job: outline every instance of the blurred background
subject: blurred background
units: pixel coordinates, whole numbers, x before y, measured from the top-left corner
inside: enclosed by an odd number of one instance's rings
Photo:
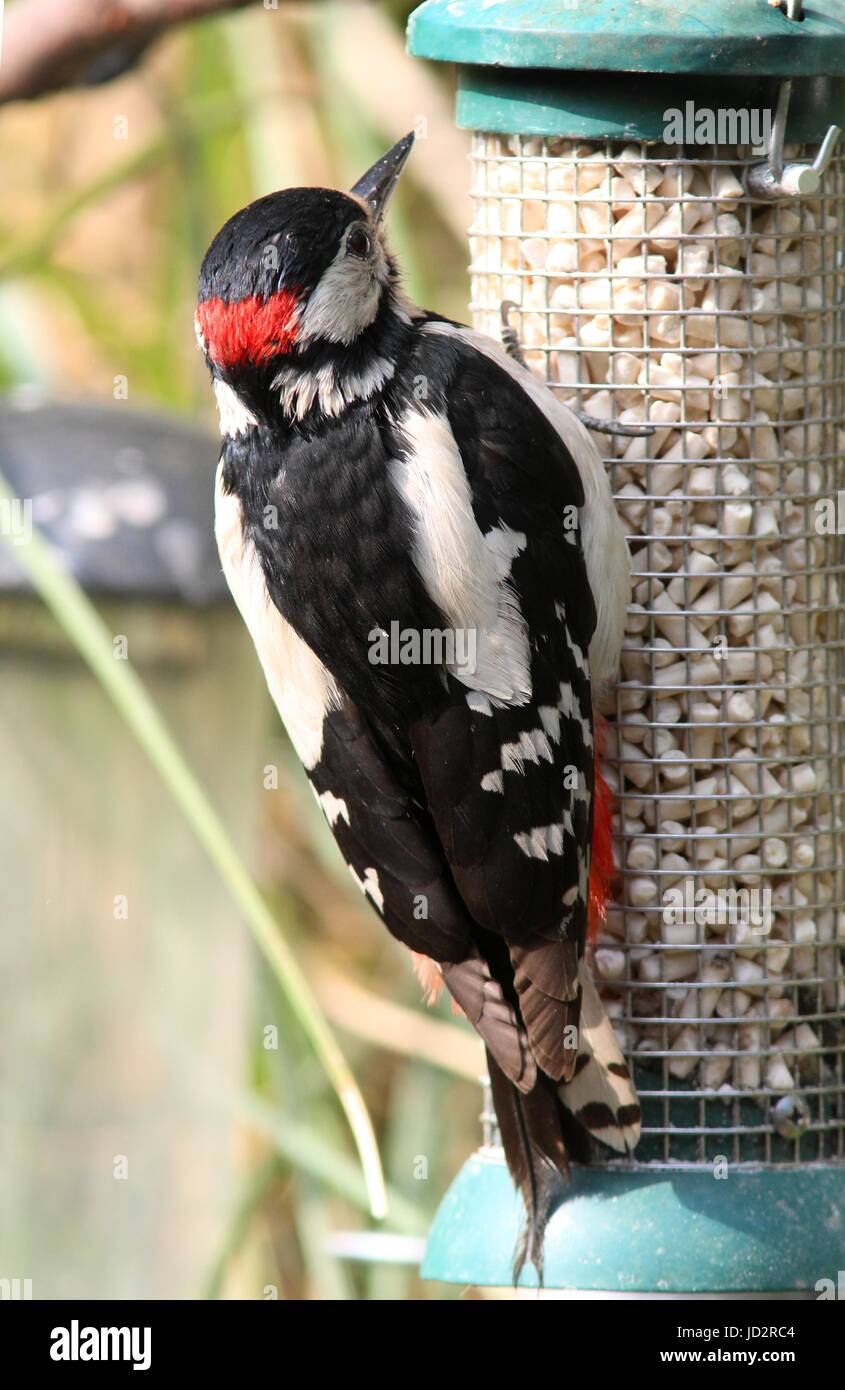
[[[197,269],[210,238],[232,211],[267,191],[298,183],[348,187],[396,138],[413,127],[419,140],[391,213],[391,230],[412,297],[448,315],[466,319],[467,146],[453,125],[449,76],[404,55],[405,1],[192,6],[216,12],[180,25],[185,0],[101,4],[101,0],[9,0],[0,73],[0,467],[21,507],[0,516],[0,760],[6,828],[0,844],[0,1280],[20,1280],[32,1297],[435,1298],[479,1295],[420,1283],[414,1265],[438,1198],[478,1137],[480,1051],[468,1028],[443,1006],[425,1010],[407,955],[386,933],[346,873],[262,686],[253,652],[224,591],[210,536],[216,445],[211,393],[192,329]],[[112,643],[114,663],[137,671],[247,865],[256,874],[354,1072],[373,1117],[393,1201],[384,1226],[371,1223],[354,1146],[337,1099],[276,978],[252,944],[240,909],[125,721],[81,657],[71,626],[56,619],[29,586],[27,516],[59,547],[65,569],[93,599]]]

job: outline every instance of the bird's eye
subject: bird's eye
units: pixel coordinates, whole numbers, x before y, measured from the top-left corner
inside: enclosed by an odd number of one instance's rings
[[[369,253],[371,244],[369,234],[361,227],[352,229],[347,240],[346,247],[347,253],[360,258],[366,257]]]

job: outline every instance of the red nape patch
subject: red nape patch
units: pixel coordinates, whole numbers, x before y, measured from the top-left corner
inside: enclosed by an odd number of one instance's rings
[[[613,794],[602,774],[600,762],[604,750],[605,734],[605,721],[598,712],[594,712],[595,757],[594,762],[594,803],[592,849],[588,899],[588,933],[590,941],[594,944],[600,927],[605,921],[615,873],[612,845],[612,828]]]
[[[212,298],[199,303],[197,321],[209,355],[218,367],[229,368],[265,362],[273,356],[289,352],[296,338],[296,326],[299,295],[294,291],[279,291],[265,300],[253,295],[239,301],[227,302],[219,298]]]

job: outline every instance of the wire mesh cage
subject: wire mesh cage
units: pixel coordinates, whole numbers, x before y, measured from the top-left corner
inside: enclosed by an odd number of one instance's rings
[[[815,197],[760,202],[747,193],[747,171],[761,159],[750,147],[703,148],[476,133],[473,137],[472,313],[476,327],[499,337],[503,302],[516,306],[511,320],[529,364],[567,404],[600,419],[655,427],[648,437],[593,435],[606,460],[633,556],[633,589],[618,688],[610,698],[605,756],[617,800],[615,836],[619,891],[594,954],[594,968],[639,1087],[644,1116],[643,1138],[631,1164],[678,1162],[787,1163],[845,1158],[845,842],[843,838],[845,469],[842,158],[833,160]],[[794,146],[785,157],[812,160],[815,151]]]

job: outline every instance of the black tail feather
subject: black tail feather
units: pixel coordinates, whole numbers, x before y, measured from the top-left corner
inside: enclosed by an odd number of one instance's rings
[[[525,1204],[526,1220],[515,1255],[514,1282],[518,1280],[526,1259],[534,1265],[541,1284],[543,1280],[543,1249],[546,1226],[565,1195],[570,1157],[586,1160],[584,1132],[571,1119],[560,1103],[554,1082],[538,1070],[536,1086],[525,1095],[511,1082],[488,1052],[487,1057],[493,1099],[508,1168]]]

